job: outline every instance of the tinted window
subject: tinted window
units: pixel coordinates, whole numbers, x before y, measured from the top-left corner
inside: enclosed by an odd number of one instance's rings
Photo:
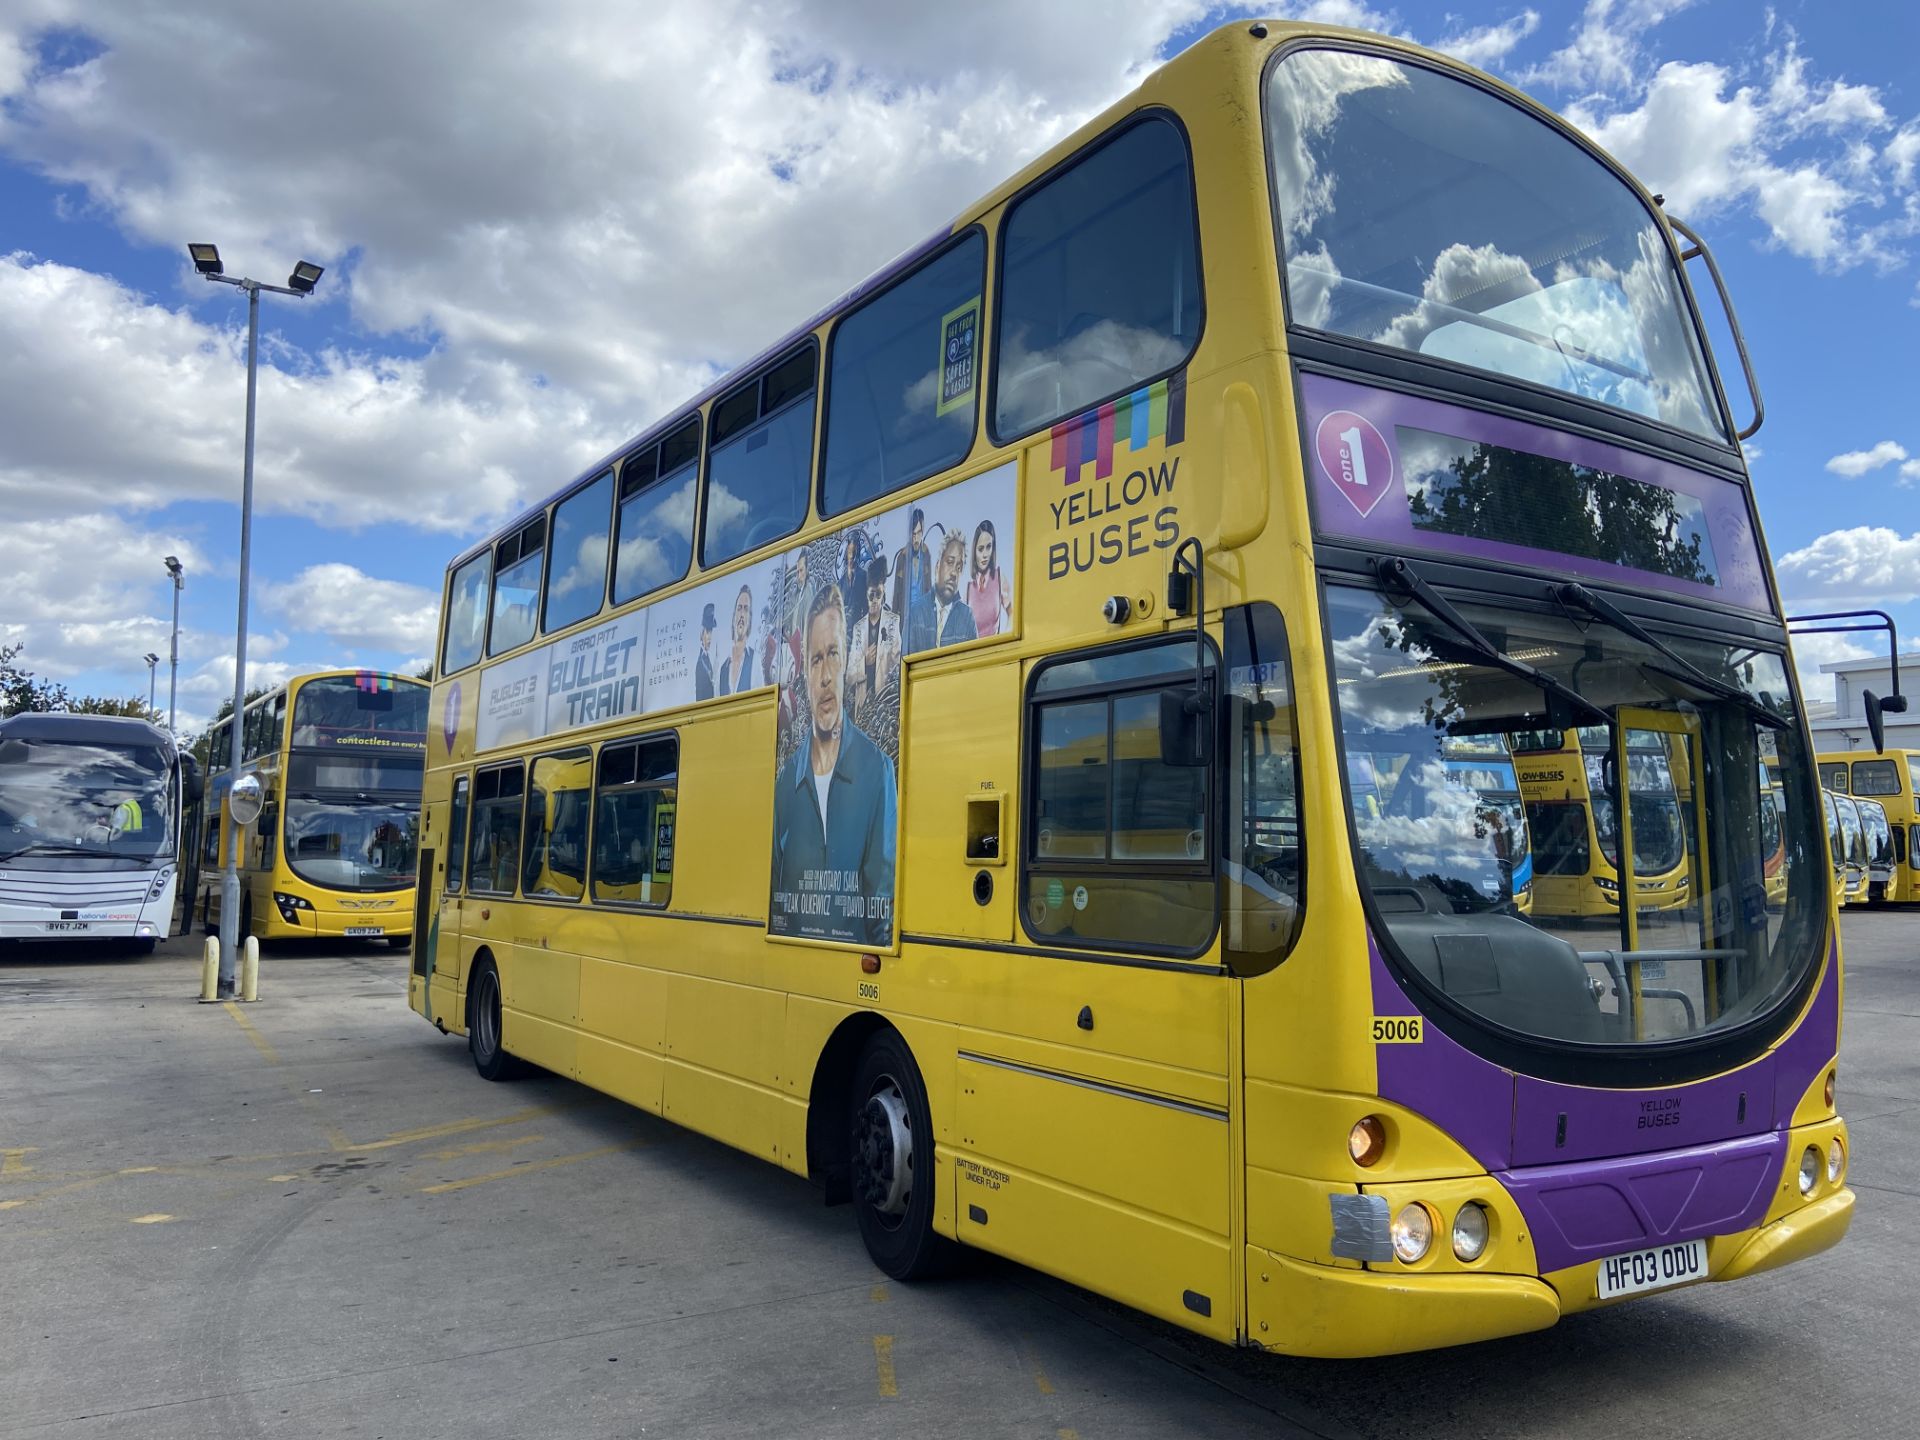
[[[977,231],[844,320],[835,331],[831,347],[822,486],[823,513],[835,514],[960,462],[972,448],[986,242]]]
[[[595,799],[593,850],[593,898],[597,901],[663,906],[669,901],[672,878],[677,804],[677,739],[670,736],[602,748]]]
[[[1215,896],[1208,828],[1211,767],[1171,766],[1161,759],[1160,722],[1162,692],[1191,689],[1193,652],[1189,641],[1083,657],[1043,668],[1033,682],[1029,787],[1033,800],[1022,898],[1028,930],[1035,938],[1144,949],[1196,950],[1214,931]]]
[[[1891,760],[1855,761],[1852,766],[1852,782],[1851,793],[1861,796],[1893,796],[1901,794],[1900,776],[1895,762]]]
[[[792,533],[805,517],[812,447],[814,351],[809,347],[717,403],[707,466],[707,487],[701,556],[704,565],[715,565]]]
[[[450,673],[475,663],[480,657],[483,646],[492,555],[486,552],[469,560],[455,572],[449,589],[448,610],[441,664],[441,673]]]
[[[629,458],[621,470],[616,568],[613,589],[614,604],[625,604],[686,575],[691,564],[699,422],[694,418],[654,446]]]
[[[1284,624],[1277,608],[1262,602],[1228,611],[1223,621],[1227,674],[1225,702],[1231,752],[1223,758],[1226,867],[1222,879],[1223,938],[1227,956],[1245,974],[1277,964],[1292,946],[1300,925],[1304,874],[1304,840],[1299,809],[1297,729]]]
[[[1826,788],[1841,793],[1847,793],[1849,789],[1849,770],[1846,762],[1819,762],[1818,767],[1821,783]]]
[[[526,835],[521,889],[524,896],[578,899],[584,891],[589,798],[592,778],[592,753],[585,748],[539,758],[533,762],[528,790]]]
[[[464,883],[465,858],[467,847],[467,826],[470,791],[469,777],[462,775],[455,779],[450,811],[445,890],[450,893],[459,891]]]
[[[502,894],[514,893],[521,831],[523,768],[517,764],[479,772],[475,779],[469,886],[471,891]]]
[[[1272,176],[1284,250],[1292,322],[1544,385],[1709,436],[1721,435],[1690,313],[1660,224],[1627,182],[1549,123],[1469,82],[1379,56],[1332,49],[1295,52],[1273,68],[1267,110]]]
[[[537,603],[544,557],[545,521],[541,518],[498,543],[495,548],[495,576],[488,655],[499,655],[524,643],[534,635]]]
[[[301,684],[294,701],[292,745],[298,747],[351,747],[356,755],[369,755],[377,750],[424,751],[430,689],[426,686],[377,672],[364,671],[353,674],[318,678]]]
[[[554,560],[547,574],[544,629],[558,630],[599,613],[606,590],[609,534],[613,484],[611,471],[557,506],[553,518],[552,549]]]
[[[1183,363],[1198,339],[1202,318],[1196,224],[1186,143],[1170,121],[1151,120],[1131,128],[1016,204],[1004,229],[999,324],[996,329],[995,432],[1010,437],[1127,392]]]

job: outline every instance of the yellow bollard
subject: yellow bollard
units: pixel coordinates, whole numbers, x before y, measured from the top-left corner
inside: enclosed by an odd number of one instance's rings
[[[218,937],[209,936],[205,939],[201,991],[199,997],[200,1003],[214,1003],[217,999],[220,951]]]
[[[244,1003],[258,1000],[259,956],[259,943],[257,938],[250,935],[245,939],[242,965],[240,998]]]

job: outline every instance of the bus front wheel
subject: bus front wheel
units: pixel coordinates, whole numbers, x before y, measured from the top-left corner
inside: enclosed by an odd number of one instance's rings
[[[477,1072],[488,1081],[504,1081],[516,1078],[523,1072],[523,1065],[504,1050],[502,993],[497,968],[491,959],[485,959],[476,969],[469,992],[468,1009],[468,1035],[469,1047]]]
[[[892,1278],[904,1281],[936,1275],[951,1263],[955,1246],[932,1229],[935,1187],[933,1131],[925,1089],[910,1052],[898,1033],[883,1030],[868,1041],[856,1068],[849,1104],[850,1179],[861,1236],[874,1263]]]

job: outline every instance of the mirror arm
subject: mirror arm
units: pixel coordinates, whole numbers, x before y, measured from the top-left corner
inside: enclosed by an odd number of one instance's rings
[[[1909,701],[1900,692],[1900,656],[1895,622],[1887,612],[1873,609],[1841,612],[1828,612],[1785,617],[1790,634],[1838,633],[1885,630],[1889,636],[1889,663],[1891,694],[1883,698],[1868,690],[1862,692],[1868,727],[1876,754],[1885,753],[1883,713],[1906,713]],[[1845,621],[1860,622],[1843,624],[1827,623],[1815,625],[1806,622],[1824,622]]]

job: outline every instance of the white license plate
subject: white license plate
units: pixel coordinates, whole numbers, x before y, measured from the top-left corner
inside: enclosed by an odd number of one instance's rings
[[[1656,1247],[1610,1258],[1600,1262],[1597,1278],[1597,1297],[1603,1299],[1662,1289],[1705,1278],[1707,1273],[1706,1242],[1700,1238],[1690,1241]]]
[[[376,926],[346,926],[343,933],[347,937],[377,937],[385,934],[383,927]]]
[[[90,931],[92,926],[90,921],[46,921],[45,928],[48,933],[62,933],[85,932]]]

